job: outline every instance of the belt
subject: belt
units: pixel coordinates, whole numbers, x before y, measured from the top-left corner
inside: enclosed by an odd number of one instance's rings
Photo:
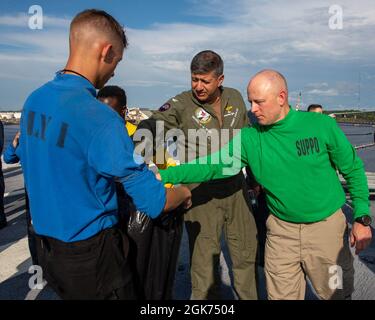
[[[89,252],[98,245],[98,240],[106,233],[113,232],[118,229],[117,225],[103,230],[102,230],[95,235],[87,239],[78,241],[70,242],[65,242],[52,237],[41,235],[36,234],[36,236],[41,245],[42,248],[46,248],[48,250],[52,250],[56,252],[67,252],[76,254],[80,254]]]

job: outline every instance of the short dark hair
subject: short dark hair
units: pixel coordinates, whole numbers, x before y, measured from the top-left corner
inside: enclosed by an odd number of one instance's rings
[[[74,26],[79,27],[80,24],[90,23],[98,29],[104,32],[112,35],[117,36],[124,46],[125,49],[128,45],[128,41],[124,31],[123,27],[116,19],[106,12],[102,10],[92,9],[88,9],[79,13],[75,16],[71,22],[70,27],[71,31]]]
[[[190,69],[192,74],[206,74],[214,71],[217,77],[223,74],[224,64],[223,66],[223,61],[219,55],[213,51],[209,50],[205,50],[200,52],[194,56],[192,60]]]
[[[118,86],[106,86],[104,87],[98,91],[97,96],[98,99],[101,98],[116,97],[121,105],[121,106],[126,107],[127,103],[127,98],[125,90],[124,90]]]
[[[323,107],[319,104],[311,104],[310,106],[309,104],[307,111],[309,112],[311,111],[319,108],[323,110]]]

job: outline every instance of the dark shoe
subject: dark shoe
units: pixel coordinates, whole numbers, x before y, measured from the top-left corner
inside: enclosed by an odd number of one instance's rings
[[[0,222],[0,229],[1,229],[7,226],[7,221],[4,221]]]

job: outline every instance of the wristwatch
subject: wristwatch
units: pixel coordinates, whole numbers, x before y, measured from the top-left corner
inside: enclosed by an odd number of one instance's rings
[[[355,221],[365,226],[370,226],[372,221],[371,215],[370,217],[369,215],[366,215],[359,217],[355,219]]]

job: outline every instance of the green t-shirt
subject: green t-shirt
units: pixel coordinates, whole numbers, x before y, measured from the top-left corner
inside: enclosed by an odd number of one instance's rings
[[[355,218],[369,214],[369,194],[367,180],[361,159],[357,155],[355,150],[337,124],[335,120],[325,115],[314,113],[298,112],[291,109],[283,120],[269,126],[256,125],[252,127],[243,128],[239,134],[218,152],[208,157],[202,157],[190,163],[160,171],[163,181],[175,184],[182,183],[196,183],[216,179],[224,178],[239,172],[242,167],[249,165],[256,179],[265,188],[268,207],[271,212],[282,220],[298,223],[306,223],[320,221],[326,218],[338,210],[345,203],[346,197],[337,175],[336,168],[346,180],[353,204]]]

